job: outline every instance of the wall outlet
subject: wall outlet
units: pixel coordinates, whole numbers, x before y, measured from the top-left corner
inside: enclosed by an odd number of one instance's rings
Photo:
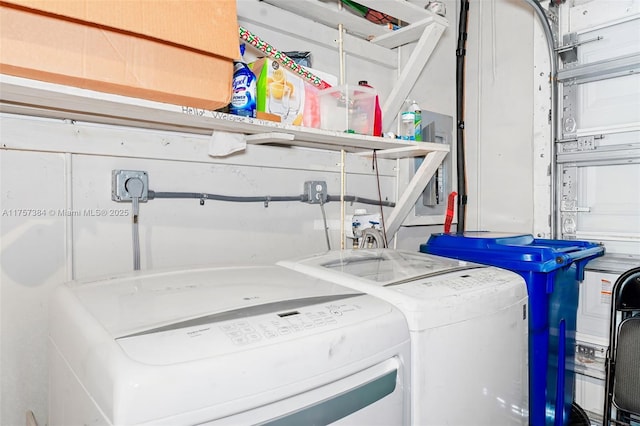
[[[143,184],[143,188],[142,195],[139,199],[140,202],[146,202],[148,198],[148,191],[149,187],[148,182],[148,174],[144,171],[122,170],[112,170],[112,201],[123,202],[132,201],[132,197],[127,190],[127,180],[134,178],[138,178]]]
[[[306,202],[312,204],[322,204],[326,203],[328,199],[327,186],[326,181],[307,181],[304,185],[304,194],[306,197]]]

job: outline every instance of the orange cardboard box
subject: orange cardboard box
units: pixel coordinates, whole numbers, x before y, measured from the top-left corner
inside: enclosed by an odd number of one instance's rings
[[[229,103],[233,70],[233,57],[237,55],[237,20],[234,0],[226,21],[233,21],[233,34],[220,35],[218,42],[225,40],[223,52],[216,54],[189,46],[181,46],[178,41],[166,42],[157,37],[139,36],[126,31],[88,24],[78,20],[65,18],[20,7],[16,8],[6,2],[0,2],[0,73],[46,81],[94,90],[174,104],[206,109],[217,109]],[[186,33],[206,33],[212,40],[218,36],[218,27],[210,24],[208,29],[194,27],[190,16],[171,16],[168,27],[178,27]],[[172,3],[187,4],[192,2],[126,1],[66,1],[34,2],[47,4],[136,4],[145,6],[158,3]],[[197,3],[216,3],[211,0]],[[224,0],[220,3],[230,3]]]
[[[56,0],[2,0],[0,3],[13,7],[20,7],[59,18],[80,21],[88,25],[103,27],[174,44],[233,59],[238,56],[238,30],[236,6],[236,0]]]

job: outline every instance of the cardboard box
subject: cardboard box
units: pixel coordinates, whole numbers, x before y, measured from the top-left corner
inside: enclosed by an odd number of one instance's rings
[[[274,114],[280,117],[282,123],[308,127],[320,127],[320,111],[318,94],[319,90],[296,74],[281,66],[278,62],[268,58],[261,58],[249,64],[249,66],[257,77],[256,94],[257,112]],[[337,77],[307,67],[307,69],[331,84],[335,84]]]
[[[173,104],[206,109],[218,109],[230,101],[233,70],[233,57],[226,57],[179,45],[104,27],[86,24],[78,20],[65,19],[23,8],[17,8],[2,1],[0,5],[0,72],[6,74]],[[192,26],[188,18],[173,16],[172,25],[180,27],[184,32],[206,32],[210,38],[216,38],[217,30],[203,31]],[[237,50],[237,26],[232,34],[224,37]],[[89,1],[86,3],[134,3],[147,6],[147,2],[113,2]],[[76,4],[75,0],[54,2],[60,4]],[[234,4],[232,21],[236,20]]]
[[[281,122],[281,117],[277,115],[259,111],[257,111],[257,118],[259,119],[276,122]]]
[[[276,61],[266,58],[261,58],[249,64],[249,66],[256,76],[256,101],[257,111],[276,115],[280,117],[283,123],[301,126],[303,122],[302,117],[304,102],[304,83],[302,79],[284,68]]]
[[[87,25],[102,27],[173,44],[232,59],[236,59],[238,55],[238,28],[236,6],[236,0],[191,0],[187,1],[173,0],[2,0],[0,4],[28,9],[35,12],[73,21],[79,21]]]

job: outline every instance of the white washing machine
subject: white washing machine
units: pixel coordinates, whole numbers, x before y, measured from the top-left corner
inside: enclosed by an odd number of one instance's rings
[[[505,425],[528,424],[528,356],[527,291],[525,281],[515,273],[497,268],[415,252],[387,249],[362,250],[334,251],[309,257],[279,262],[283,266],[374,295],[392,303],[404,313],[409,325],[412,342],[412,363],[411,383],[412,425]]]
[[[247,424],[292,425],[330,424],[343,425],[409,425],[410,338],[404,315],[390,304],[372,296],[280,267],[271,266],[202,269],[156,273],[138,273],[101,281],[66,284],[57,289],[52,299],[50,325],[50,425],[242,425]]]

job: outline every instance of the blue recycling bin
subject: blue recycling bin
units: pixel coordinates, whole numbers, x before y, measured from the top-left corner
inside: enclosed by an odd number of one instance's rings
[[[507,269],[519,274],[525,279],[529,297],[529,408],[530,425],[537,426],[549,425],[560,426],[567,424],[573,401],[576,322],[580,281],[584,279],[584,267],[591,259],[604,255],[604,249],[601,245],[584,241],[568,240],[534,239],[531,235],[484,232],[467,232],[459,234],[432,234],[428,241],[420,246],[420,252],[475,262]]]

